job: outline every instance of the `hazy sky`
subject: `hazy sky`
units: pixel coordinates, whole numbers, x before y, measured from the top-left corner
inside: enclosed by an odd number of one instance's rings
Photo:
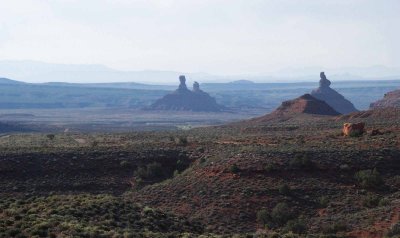
[[[400,0],[394,0],[11,0],[0,0],[0,60],[36,60],[53,63],[102,64],[118,69],[129,70],[141,70],[148,69],[227,74],[263,73],[287,67],[319,66],[330,67],[382,65],[400,67]]]

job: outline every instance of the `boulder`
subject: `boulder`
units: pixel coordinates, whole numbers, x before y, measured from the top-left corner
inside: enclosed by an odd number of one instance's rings
[[[361,122],[359,123],[344,123],[343,128],[343,135],[348,136],[354,137],[355,136],[361,136],[365,131],[365,123]]]

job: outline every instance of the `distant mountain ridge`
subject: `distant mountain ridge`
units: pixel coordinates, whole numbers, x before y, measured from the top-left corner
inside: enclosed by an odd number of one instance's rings
[[[132,82],[98,83],[69,83],[61,82],[39,83],[28,83],[17,81],[13,78],[2,78],[0,82],[0,109],[57,108],[82,108],[95,107],[142,108],[150,105],[169,92],[175,90],[177,86],[159,84],[155,85]],[[201,83],[201,88],[217,101],[217,103],[228,108],[239,110],[255,109],[260,110],[260,114],[270,112],[282,102],[309,92],[318,86],[314,76],[314,82],[278,83]],[[336,90],[351,101],[359,110],[367,110],[372,102],[379,100],[386,93],[400,88],[400,80],[389,80],[382,81],[376,80],[374,81],[334,81],[333,85]]]
[[[0,78],[0,84],[22,84],[25,82],[21,82],[6,78]]]
[[[33,61],[0,61],[0,77],[12,78],[19,81],[40,83],[49,82],[89,83],[88,82],[98,83],[121,82],[135,82],[163,84],[170,84],[180,75],[185,74],[197,80],[206,81],[211,81],[219,78],[220,77],[204,73],[188,73],[172,71],[153,70],[127,71],[116,70],[103,65],[95,64],[82,65],[78,64],[56,64]]]
[[[204,83],[217,82],[219,83],[236,81],[240,83],[252,81],[255,82],[312,82],[314,73],[326,70],[331,74],[330,78],[336,81],[363,80],[369,80],[376,79],[381,80],[400,79],[400,68],[380,66],[364,67],[354,67],[334,68],[318,67],[288,68],[272,72],[253,74],[229,75],[218,75],[206,73],[193,73],[162,70],[150,70],[128,71],[117,70],[100,64],[90,64],[86,65],[78,64],[61,64],[47,63],[35,61],[12,61],[0,60],[0,77],[11,78],[19,81],[30,82],[57,82],[86,83],[91,82],[96,83],[119,82],[133,82],[149,84],[164,84],[171,85],[179,75],[185,75],[196,80]]]

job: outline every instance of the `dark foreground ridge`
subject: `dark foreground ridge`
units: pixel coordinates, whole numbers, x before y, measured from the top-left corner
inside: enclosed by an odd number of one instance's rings
[[[345,98],[339,93],[330,87],[331,83],[326,77],[323,71],[320,74],[320,78],[319,87],[311,92],[311,95],[316,98],[324,101],[334,109],[338,112],[342,114],[345,114],[358,111],[350,101]]]
[[[207,93],[201,90],[198,82],[194,82],[192,91],[187,88],[186,83],[186,79],[183,75],[179,77],[180,83],[178,89],[171,93],[158,100],[147,109],[154,110],[162,110],[185,111],[195,111],[214,112],[218,112],[222,110],[224,106],[217,105],[216,100]]]

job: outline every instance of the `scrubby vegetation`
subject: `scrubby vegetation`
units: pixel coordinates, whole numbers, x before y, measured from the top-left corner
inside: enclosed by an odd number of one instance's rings
[[[367,169],[369,170],[364,170],[358,171],[355,175],[355,177],[357,181],[361,187],[366,188],[378,189],[382,187],[384,183],[379,173],[375,167],[373,170]]]
[[[299,169],[312,170],[314,166],[313,162],[311,161],[307,155],[297,155],[291,160],[290,160],[289,164],[290,168],[295,169]]]
[[[399,237],[400,235],[400,222],[398,222],[392,225],[387,233],[387,236],[390,237]]]
[[[354,138],[340,136],[343,121],[324,118],[309,118],[304,122],[298,118],[277,123],[257,124],[243,124],[218,127],[193,129],[189,131],[91,134],[55,133],[50,139],[48,134],[14,134],[0,138],[0,233],[2,237],[59,236],[108,237],[196,237],[201,234],[205,237],[261,237],[364,237],[370,235],[396,237],[400,200],[399,164],[400,128],[395,120],[382,121],[370,119],[366,125],[386,131],[379,135]],[[185,138],[187,143],[183,143],[175,138]]]
[[[184,232],[197,233],[202,233],[203,229],[201,225],[197,223],[188,221],[182,218],[147,207],[139,206],[130,200],[107,195],[87,195],[54,195],[43,197],[30,197],[25,199],[11,198],[0,200],[0,237],[70,237],[170,237]]]

